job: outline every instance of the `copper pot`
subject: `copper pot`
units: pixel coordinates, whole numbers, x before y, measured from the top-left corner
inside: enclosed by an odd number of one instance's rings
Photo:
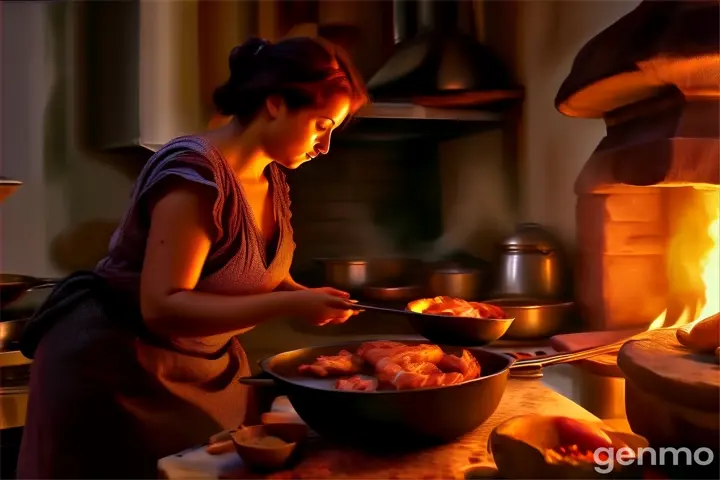
[[[429,296],[446,296],[468,300],[475,300],[479,297],[482,279],[482,274],[480,269],[459,267],[441,267],[430,271],[428,276],[427,287]]]
[[[417,259],[394,257],[385,258],[329,258],[317,259],[324,267],[324,282],[333,287],[352,292],[359,292],[369,286],[406,286],[401,283],[401,279],[416,279],[423,263]]]
[[[505,334],[505,338],[520,339],[526,339],[548,337],[559,332],[570,324],[575,312],[575,306],[573,302],[564,302],[547,299],[518,298],[517,297],[482,300],[485,302],[502,308],[509,317],[515,318],[514,322]]]

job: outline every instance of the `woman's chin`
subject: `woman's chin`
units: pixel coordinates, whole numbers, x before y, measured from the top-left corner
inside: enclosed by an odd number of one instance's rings
[[[292,159],[285,161],[277,162],[281,165],[286,168],[291,169],[296,169],[298,168],[305,163],[306,163],[310,160],[306,158],[294,158],[296,159]]]

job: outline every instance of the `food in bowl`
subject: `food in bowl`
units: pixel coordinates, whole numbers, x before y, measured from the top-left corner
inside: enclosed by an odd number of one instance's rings
[[[338,377],[334,387],[339,390],[370,392],[378,390],[403,390],[453,385],[479,377],[481,370],[479,362],[469,351],[463,349],[460,355],[448,354],[438,345],[430,344],[409,345],[393,341],[372,341],[362,343],[353,354],[345,349],[333,356],[320,356],[311,364],[299,365],[298,370],[299,374],[320,377]]]
[[[234,445],[237,452],[247,467],[253,470],[260,470],[265,471],[281,469],[291,462],[298,447],[308,435],[308,427],[303,424],[291,423],[287,424],[273,423],[273,424],[245,427],[230,433]]]
[[[489,448],[500,474],[501,478],[589,478],[622,477],[637,478],[636,461],[625,465],[611,464],[608,457],[613,452],[624,448],[624,458],[638,458],[641,449],[649,446],[645,438],[634,434],[615,431],[601,422],[590,422],[562,416],[524,415],[511,418],[496,427],[491,433],[489,441]],[[522,458],[524,462],[518,462],[517,458]]]
[[[408,303],[407,309],[414,312],[426,314],[485,319],[504,319],[508,318],[505,312],[499,307],[490,304],[478,302],[472,302],[458,298],[446,296],[436,296],[436,297],[417,299]]]

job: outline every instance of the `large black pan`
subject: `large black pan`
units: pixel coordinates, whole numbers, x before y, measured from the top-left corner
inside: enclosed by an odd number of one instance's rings
[[[357,303],[352,308],[368,311],[398,315],[406,317],[410,325],[417,333],[431,341],[438,344],[454,346],[483,346],[499,339],[507,332],[513,322],[514,318],[500,319],[481,319],[469,317],[450,316],[419,313],[409,310],[393,309]]]
[[[49,288],[54,286],[58,281],[54,279],[38,278],[23,275],[9,274],[2,273],[0,276],[0,307],[4,307],[18,300],[26,294],[29,290],[43,288]]]
[[[263,373],[258,377],[240,378],[241,383],[258,386],[275,386],[278,394],[287,395],[298,415],[314,430],[320,434],[338,441],[358,444],[366,448],[381,448],[424,445],[448,442],[475,429],[493,414],[501,400],[509,374],[526,374],[541,367],[583,359],[592,356],[619,350],[621,343],[574,352],[516,360],[509,356],[479,348],[466,348],[480,361],[482,372],[481,377],[456,385],[412,390],[367,392],[339,391],[334,388],[335,380],[330,378],[319,379],[298,375],[297,370],[299,365],[313,362],[320,355],[335,355],[341,350],[355,351],[362,341],[328,346],[306,348],[274,355],[260,362]],[[459,353],[461,348],[442,346],[446,353]],[[407,345],[423,343],[417,340],[402,341]]]

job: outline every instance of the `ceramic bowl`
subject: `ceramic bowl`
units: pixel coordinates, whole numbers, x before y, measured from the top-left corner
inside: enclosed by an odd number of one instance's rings
[[[308,435],[308,427],[302,424],[292,423],[276,423],[272,424],[245,427],[230,433],[235,449],[247,467],[252,470],[269,471],[283,469],[294,459],[299,448]],[[276,437],[284,442],[280,445],[264,445],[259,442],[266,437]]]

